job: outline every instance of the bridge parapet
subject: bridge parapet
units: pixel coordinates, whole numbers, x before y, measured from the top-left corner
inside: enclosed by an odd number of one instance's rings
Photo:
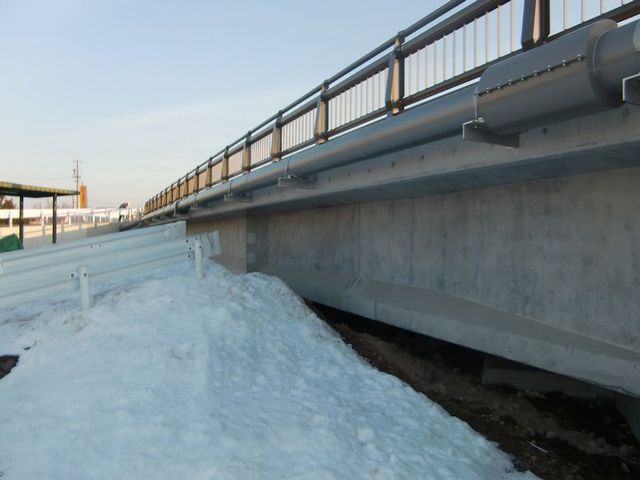
[[[568,8],[567,2],[551,2],[547,0],[452,0],[379,46],[258,125],[154,196],[145,205],[145,213],[169,212],[166,207],[199,192],[229,181],[318,144],[322,144],[344,133],[402,112],[406,109],[479,78],[487,68],[530,48],[573,32],[577,28],[601,19],[626,20],[640,13],[639,3],[622,0],[615,6],[610,2],[582,1],[577,8]]]

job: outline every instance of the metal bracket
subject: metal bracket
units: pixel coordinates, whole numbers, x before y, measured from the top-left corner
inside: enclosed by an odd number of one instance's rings
[[[249,193],[244,193],[238,194],[230,192],[226,194],[225,194],[223,198],[223,202],[227,203],[228,202],[242,202],[247,203],[251,202],[251,194]]]
[[[278,179],[278,187],[285,188],[315,189],[315,180],[311,179],[307,177],[299,177],[293,174],[288,174]]]
[[[640,73],[629,77],[624,78],[622,81],[622,96],[623,102],[628,103],[635,105],[640,105]]]
[[[519,147],[519,134],[509,134],[503,135],[490,131],[483,119],[474,119],[463,124],[462,129],[462,136],[463,140],[485,143],[496,145],[501,145],[506,147],[515,148]]]

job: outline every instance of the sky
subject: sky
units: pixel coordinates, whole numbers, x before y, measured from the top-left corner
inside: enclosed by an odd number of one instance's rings
[[[257,124],[374,47],[439,6],[444,0],[404,0],[401,5],[385,0],[266,1],[143,0],[0,0],[0,179],[22,183],[71,188],[73,160],[78,158],[83,182],[88,186],[89,207],[112,206],[128,200],[137,206]]]

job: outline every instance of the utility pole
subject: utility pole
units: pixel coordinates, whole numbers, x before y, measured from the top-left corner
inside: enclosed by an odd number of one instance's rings
[[[75,159],[73,163],[73,174],[72,174],[75,179],[76,188],[74,190],[79,191],[80,174],[79,167],[79,160]],[[78,195],[74,195],[74,208],[79,208],[79,200]]]

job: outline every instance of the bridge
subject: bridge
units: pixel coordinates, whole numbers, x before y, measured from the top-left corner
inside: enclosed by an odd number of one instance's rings
[[[222,245],[220,262],[233,269],[278,275],[302,296],[316,302],[580,380],[634,397],[640,397],[640,82],[640,2],[517,0],[449,1],[241,136],[147,201],[143,221],[148,224],[186,220],[189,233],[219,231]]]

